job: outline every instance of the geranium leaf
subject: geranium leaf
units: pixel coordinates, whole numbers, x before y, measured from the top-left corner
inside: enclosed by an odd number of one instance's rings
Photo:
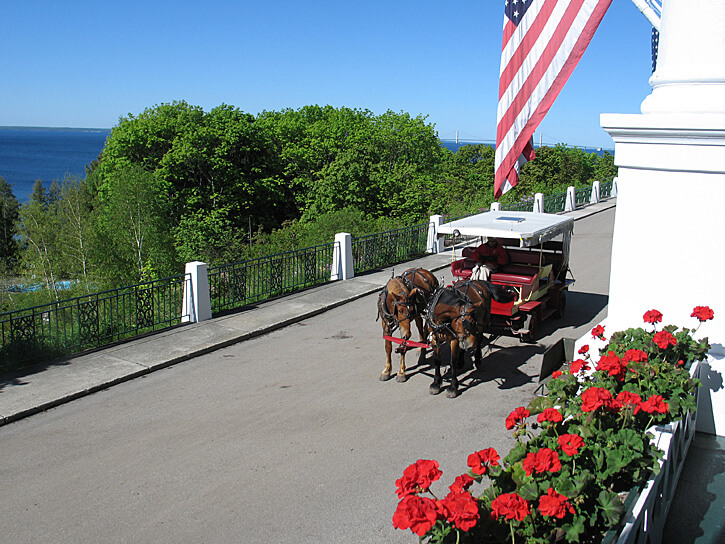
[[[542,412],[547,408],[551,408],[554,406],[552,401],[547,397],[536,397],[528,404],[527,408],[531,414],[538,414]]]
[[[566,529],[566,542],[580,542],[580,536],[585,530],[584,522],[584,518],[578,515]]]
[[[598,497],[598,506],[602,511],[609,525],[614,526],[620,519],[624,511],[624,506],[616,493],[605,489],[601,491]]]

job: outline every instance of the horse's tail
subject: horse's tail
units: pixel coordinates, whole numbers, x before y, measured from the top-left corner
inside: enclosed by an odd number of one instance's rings
[[[494,301],[501,303],[506,303],[514,301],[516,298],[516,293],[500,285],[494,284],[490,282],[486,281],[482,281],[486,286],[490,292],[492,297]]]

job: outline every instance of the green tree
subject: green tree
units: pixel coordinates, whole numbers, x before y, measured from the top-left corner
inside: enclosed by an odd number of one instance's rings
[[[95,252],[103,262],[103,268],[112,284],[119,285],[144,281],[181,272],[181,267],[173,247],[166,195],[153,175],[136,165],[113,173],[107,180],[107,196],[97,205],[96,218],[96,227],[99,235]]]
[[[93,269],[93,242],[94,238],[93,195],[88,183],[76,177],[66,176],[60,187],[60,195],[57,201],[57,213],[59,218],[58,247],[63,259],[63,269],[68,277],[81,278],[86,288],[90,282]]]
[[[20,238],[23,245],[22,260],[23,267],[32,279],[44,281],[47,287],[57,301],[59,297],[56,283],[60,272],[60,267],[58,245],[58,234],[60,225],[55,204],[55,193],[51,197],[44,187],[41,180],[37,180],[28,201],[20,207]]]
[[[17,199],[13,193],[11,185],[0,175],[0,271],[3,275],[11,273],[15,271],[17,267],[19,256],[19,246],[16,237],[18,233],[19,205]]]

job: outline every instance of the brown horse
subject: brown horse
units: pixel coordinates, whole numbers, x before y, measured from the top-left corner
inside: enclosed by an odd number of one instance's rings
[[[436,292],[427,310],[426,319],[431,335],[435,375],[434,380],[430,387],[430,394],[440,394],[442,387],[440,348],[447,343],[450,347],[450,377],[451,384],[446,393],[447,397],[454,398],[458,396],[458,372],[462,366],[463,350],[475,348],[475,359],[477,368],[481,365],[480,348],[481,341],[484,331],[490,326],[490,302],[492,298],[499,302],[508,302],[515,296],[507,292],[503,287],[482,280],[464,280]]]
[[[434,292],[438,287],[438,281],[430,271],[421,268],[407,269],[401,276],[390,279],[380,294],[378,300],[378,318],[382,318],[383,336],[390,336],[399,328],[401,332],[401,338],[408,340],[411,336],[412,321],[416,322],[421,342],[425,342],[427,331],[422,318],[424,311]],[[391,340],[385,340],[386,362],[380,380],[385,381],[391,379],[392,365],[392,344]],[[403,346],[397,350],[401,353],[400,365],[396,380],[400,382],[406,381],[405,353],[407,349]],[[426,349],[421,349],[419,362],[425,359]]]
[[[481,354],[481,346],[484,332],[490,328],[490,320],[491,300],[502,303],[510,302],[517,296],[503,287],[484,280],[461,280],[453,284],[453,287],[469,299],[476,308],[477,336],[476,343],[474,347],[474,361],[477,368],[480,368],[482,363]]]

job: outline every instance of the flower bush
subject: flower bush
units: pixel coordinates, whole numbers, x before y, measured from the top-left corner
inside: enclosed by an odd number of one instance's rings
[[[558,541],[598,543],[609,529],[616,527],[624,511],[623,498],[659,471],[662,452],[652,445],[651,426],[680,419],[695,408],[694,391],[700,384],[689,376],[691,363],[705,359],[710,347],[707,339],[694,340],[695,330],[668,325],[657,329],[664,316],[657,310],[649,310],[642,316],[649,329],[638,328],[612,334],[607,341],[603,325],[593,328],[591,337],[606,341],[595,363],[585,345],[578,350],[579,359],[572,362],[566,371],[556,371],[548,383],[548,394],[512,411],[503,423],[513,434],[517,443],[503,459],[492,447],[468,455],[468,471],[456,477],[446,496],[439,500],[430,487],[443,475],[436,460],[420,460],[408,467],[396,484],[400,501],[393,517],[394,528],[409,529],[428,544],[457,543],[517,543],[540,544]],[[711,308],[698,305],[691,315],[701,323],[715,317]],[[475,495],[470,489],[483,483],[485,477],[488,485]]]

